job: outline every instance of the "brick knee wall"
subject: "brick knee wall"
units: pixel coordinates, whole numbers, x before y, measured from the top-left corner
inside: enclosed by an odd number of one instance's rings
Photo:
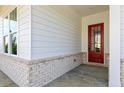
[[[65,73],[69,71],[83,63],[83,59],[86,59],[83,57],[85,57],[83,53],[77,53],[79,54],[68,55],[56,57],[46,59],[36,60],[31,60],[33,61],[26,60],[19,58],[18,58],[11,56],[0,54],[0,70],[1,70],[10,78],[18,85],[22,87],[26,87],[31,86],[29,87],[38,86],[42,86],[50,82],[58,77],[59,77]]]
[[[18,85],[23,87],[28,86],[29,86],[29,69],[28,65],[27,65],[21,61],[27,61],[25,60],[24,60],[12,57],[5,55],[0,55],[0,70],[1,70],[12,80]]]
[[[77,53],[79,54],[68,55],[55,57],[51,58],[35,60],[31,60],[31,61],[15,57],[6,55],[4,54],[0,54],[0,70],[1,70],[11,79],[18,85],[22,87],[24,87],[43,86],[50,82],[59,77],[65,73],[69,71],[83,63],[86,62],[87,58],[86,53]],[[121,64],[121,85],[124,86],[124,61],[122,61]],[[107,58],[106,56],[107,60],[109,60],[109,57],[107,54],[108,57]]]
[[[121,86],[124,87],[124,61],[121,61],[121,70],[120,68],[121,72],[120,74],[121,76]]]
[[[81,63],[82,65],[82,55],[80,54],[75,54],[77,55],[73,55],[62,57],[58,57],[57,59],[49,60],[48,61],[35,64],[31,65],[31,70],[29,75],[30,79],[29,82],[30,80],[30,86],[41,86],[45,85],[50,82],[59,77],[65,73],[80,65]]]

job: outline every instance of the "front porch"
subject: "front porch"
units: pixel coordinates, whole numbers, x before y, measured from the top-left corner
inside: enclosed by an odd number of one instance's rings
[[[115,39],[115,37],[119,36],[120,34],[116,32],[120,28],[114,23],[120,24],[120,21],[114,20],[119,17],[120,11],[116,13],[121,8],[111,6],[110,9],[97,11],[95,9],[104,9],[99,6],[99,8],[92,8],[84,6],[64,6],[66,7],[58,6],[17,6],[18,10],[19,16],[18,14],[19,20],[17,21],[21,23],[18,24],[19,28],[18,31],[19,33],[17,41],[17,55],[12,56],[12,50],[11,43],[6,49],[5,45],[9,45],[5,43],[6,39],[2,33],[1,34],[1,42],[0,65],[0,69],[19,86],[24,87],[28,87],[51,86],[49,87],[58,86],[75,86],[79,87],[83,86],[88,87],[93,86],[91,87],[114,86],[120,86],[120,47],[119,38]],[[29,10],[32,9],[31,18],[25,16],[25,20],[22,20],[22,11],[24,11],[23,14],[26,15],[24,10]],[[8,79],[9,83],[2,86],[14,86],[12,81]],[[28,23],[26,21],[28,19],[29,23],[27,26],[29,26],[25,32],[24,27],[24,23]],[[92,25],[97,25],[100,23],[104,24],[104,26],[96,26],[89,28],[88,27]],[[1,32],[3,31],[3,22],[1,17]],[[86,13],[86,9],[91,11],[91,14],[87,13],[87,15],[82,15]],[[27,31],[29,33],[25,35],[27,38],[24,40],[23,34]],[[30,42],[26,41],[24,45],[23,40],[25,41],[28,38]],[[9,53],[5,53],[4,49],[8,51],[9,48]],[[80,13],[84,8],[84,12]],[[0,14],[4,15],[4,11]],[[115,16],[110,17],[109,14]],[[100,32],[104,30],[104,34]],[[98,53],[102,53],[101,55],[97,55]],[[115,13],[118,14],[117,16],[114,15]],[[88,66],[90,65],[97,65],[95,66]],[[115,42],[116,41],[117,45],[115,46]],[[89,34],[89,30],[91,32],[89,36]],[[88,42],[92,40],[94,42]],[[89,59],[91,55],[91,61]],[[93,39],[90,38],[92,35]],[[68,14],[65,16],[66,12]],[[30,23],[33,22],[31,26]],[[90,52],[92,54],[89,56]],[[122,74],[121,76],[123,81]],[[28,15],[31,11],[29,11]],[[73,14],[74,16],[70,16]],[[65,10],[62,12],[60,11]],[[109,22],[110,19],[110,24]],[[93,31],[93,36],[92,34]],[[102,54],[102,59],[101,57]],[[109,71],[108,70],[109,67]],[[109,72],[109,76],[108,73]]]
[[[60,77],[46,85],[43,87],[107,87],[108,85],[108,68],[104,67],[95,66],[85,65],[83,64],[70,71],[66,73]],[[3,73],[0,70],[0,87],[18,87],[18,85],[17,85],[11,80]]]
[[[17,87],[17,84],[16,84],[7,76],[1,71],[0,72],[0,87]]]
[[[86,65],[83,64],[79,66],[72,70],[68,72],[62,76],[53,81],[46,85],[44,86],[47,87],[107,87],[108,85],[108,69],[109,68],[96,66]]]

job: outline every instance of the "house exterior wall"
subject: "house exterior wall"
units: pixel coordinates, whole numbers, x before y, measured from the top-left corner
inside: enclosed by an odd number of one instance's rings
[[[98,13],[84,17],[82,17],[82,43],[83,41],[82,46],[82,52],[86,52],[87,53],[87,56],[88,57],[88,55],[87,51],[88,53],[88,25],[102,23],[104,23],[104,53],[105,51],[104,58],[104,64],[102,65],[107,66],[108,66],[108,64],[109,60],[108,62],[109,54],[109,11],[106,11]],[[87,57],[87,59],[86,64],[90,64],[88,63],[88,59]],[[97,65],[96,63],[95,65]]]
[[[18,31],[17,35],[18,33],[17,38],[17,57],[28,59],[31,59],[31,6],[26,5],[28,6],[21,5],[23,6],[3,6],[1,9],[0,14],[1,19],[0,17],[0,51],[2,54],[4,50],[2,49],[4,49],[3,46],[3,42],[2,38],[3,40],[2,35],[3,29],[2,25],[3,26],[2,24],[3,22],[3,18],[7,16],[15,7],[17,7],[17,15],[18,25],[18,29],[17,33]],[[12,54],[8,54],[6,55],[10,55]]]
[[[83,53],[76,53],[78,54],[67,55],[55,57],[49,58],[44,59],[46,60],[33,60],[31,63],[33,62],[34,63],[30,65],[30,70],[31,68],[29,75],[30,87],[36,87],[43,86],[47,84],[57,78],[61,76],[67,72],[73,69],[83,63],[83,60],[86,58],[83,58]]]
[[[124,6],[122,4],[120,7],[120,32],[121,30],[120,38],[121,42],[120,40],[121,43],[121,47],[120,45],[121,48],[121,52],[120,50],[121,54],[120,52],[121,56],[121,59],[124,59]]]
[[[121,61],[120,65],[121,63],[121,68],[120,66],[121,70],[121,84],[124,88],[124,7],[122,4],[120,7],[120,51]]]
[[[22,87],[36,87],[43,86],[55,79],[59,77],[65,73],[78,66],[83,63],[83,60],[85,60],[85,57],[83,53],[78,53],[76,54],[60,56],[49,58],[38,60],[28,60],[16,57],[8,56],[9,55],[0,54],[0,70],[1,70],[19,86]]]
[[[25,5],[27,6],[23,5],[25,6],[21,5],[23,6],[4,6],[1,7],[0,16],[0,70],[2,71],[18,85],[23,87],[25,86],[29,86],[29,70],[30,72],[29,67],[31,66],[27,65],[27,64],[31,58],[31,26],[30,28],[31,24],[31,6]],[[4,53],[3,42],[2,31],[3,33],[3,18],[7,16],[12,10],[16,8],[17,7],[17,19],[18,25],[17,30],[18,28],[17,35],[17,55],[13,55],[8,53]]]
[[[28,59],[29,61],[31,58],[31,6],[29,5],[25,6],[18,6],[18,56],[22,58]]]
[[[69,7],[65,6],[56,8],[55,6],[9,6],[4,6],[3,8],[3,12],[0,13],[2,18],[5,14],[4,15],[4,10],[9,11],[7,14],[12,11],[7,10],[10,9],[12,10],[16,7],[17,7],[18,17],[18,37],[17,41],[18,51],[18,55],[16,56],[10,55],[12,54],[7,54],[3,53],[3,45],[1,45],[0,62],[0,69],[18,85],[22,87],[32,86],[42,86],[46,84],[67,72],[81,64],[86,59],[82,57],[85,57],[81,52],[81,18]],[[0,34],[2,31],[2,20],[0,17]],[[1,40],[2,36],[0,36],[0,41]]]
[[[32,49],[31,53],[32,59],[37,59],[51,57],[62,55],[72,54],[81,52],[81,17],[76,14],[69,6],[32,6],[32,43],[31,45]]]
[[[24,87],[29,86],[29,75],[30,67],[29,69],[30,66],[25,63],[27,62],[28,64],[28,60],[23,59],[16,57],[11,56],[2,54],[0,54],[0,70],[3,72],[13,81],[19,86]]]
[[[120,70],[120,76],[121,80],[120,78],[121,86],[124,87],[124,60],[121,60],[120,66],[121,64],[120,68],[121,72]]]

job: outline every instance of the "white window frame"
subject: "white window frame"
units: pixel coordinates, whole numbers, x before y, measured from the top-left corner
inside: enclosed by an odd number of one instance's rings
[[[12,9],[11,10],[6,16],[4,16],[3,20],[3,24],[2,28],[3,26],[2,36],[3,40],[2,38],[3,44],[3,53],[8,55],[17,56],[18,56],[18,9],[19,8],[15,7]],[[16,32],[10,32],[10,13],[15,9],[17,9],[17,16],[16,14],[17,18],[17,28],[16,26],[17,30]],[[11,47],[12,43],[11,35],[15,34],[16,33],[17,49],[17,54],[15,55],[16,54],[12,54],[12,45]],[[4,20],[8,15],[9,25],[9,33],[8,31],[6,35],[4,35]],[[6,36],[8,36],[8,53],[5,53],[4,37]]]
[[[8,36],[9,39],[9,35],[7,33],[5,36],[4,31],[4,20],[7,16],[9,21],[9,16],[7,14],[3,19],[3,29],[2,33],[3,43],[3,53],[5,53],[5,44],[4,46],[5,41],[4,37]],[[8,42],[9,44],[9,40],[8,38]],[[5,54],[7,54],[10,52],[8,51],[9,52]]]

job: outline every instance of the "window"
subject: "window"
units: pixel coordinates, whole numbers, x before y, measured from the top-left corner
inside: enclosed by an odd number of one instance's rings
[[[17,9],[14,9],[10,14],[10,33],[18,32],[17,31]]]
[[[17,42],[16,41],[17,37],[16,33],[17,35],[17,8],[13,10],[10,14],[10,30],[9,31],[10,35],[11,39],[10,37],[11,41],[11,53],[13,54],[17,54]]]
[[[6,16],[4,20],[4,29],[3,27],[4,31],[3,34],[4,46],[4,52],[7,53],[8,53],[8,37],[9,27],[9,23],[8,16]]]
[[[16,33],[15,33],[11,35],[12,45],[12,54],[17,54],[17,38],[15,37],[17,37]]]
[[[4,52],[7,53],[8,53],[8,36],[4,36]]]
[[[4,26],[3,33],[4,47],[4,53],[8,53],[15,54],[16,56],[17,52],[17,8],[15,8],[12,12],[8,13],[10,14],[4,18],[4,22],[3,25],[4,25],[3,28]]]
[[[8,34],[9,30],[9,23],[8,16],[6,16],[4,20],[4,33],[3,31],[4,36]]]

